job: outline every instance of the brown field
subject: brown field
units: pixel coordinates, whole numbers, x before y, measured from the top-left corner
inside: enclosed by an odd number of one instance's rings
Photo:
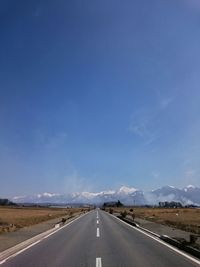
[[[78,208],[59,208],[37,207],[6,207],[0,206],[0,233],[4,232],[13,231],[20,228],[32,225],[52,219],[62,217],[68,218],[73,216],[84,211],[84,209]]]
[[[129,215],[133,213],[135,214],[136,218],[139,218],[148,220],[162,224],[168,225],[179,229],[191,232],[198,234],[200,234],[200,209],[186,208],[178,208],[174,209],[162,208],[140,208],[132,207],[133,211],[133,212],[130,211],[131,207],[129,208],[113,208],[115,213],[116,212],[120,212],[126,210]]]

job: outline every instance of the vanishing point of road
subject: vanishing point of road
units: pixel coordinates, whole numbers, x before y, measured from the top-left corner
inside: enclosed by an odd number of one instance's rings
[[[3,267],[88,267],[173,267],[200,267],[200,261],[196,260],[189,256],[180,253],[168,245],[156,238],[142,232],[128,225],[111,215],[98,209],[90,212],[82,216],[70,224],[65,226],[52,235],[16,255],[10,258],[5,262],[0,264]]]

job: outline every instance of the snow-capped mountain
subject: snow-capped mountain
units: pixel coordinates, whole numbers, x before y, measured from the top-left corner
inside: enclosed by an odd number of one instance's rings
[[[139,190],[132,187],[133,188],[130,188],[126,186],[122,186],[118,191],[118,194],[126,194],[124,195],[129,194],[131,194],[136,192],[137,191]]]
[[[61,194],[49,193],[45,192],[45,193],[28,196],[17,196],[12,198],[11,200],[17,203],[61,203],[59,204],[68,203],[99,203],[115,201],[119,200],[125,204],[135,205],[154,204],[158,204],[158,202],[169,201],[176,201],[180,202],[185,205],[190,204],[200,205],[200,188],[190,185],[181,189],[171,186],[165,186],[161,188],[147,192],[131,187],[123,186],[117,190],[113,190],[97,192],[80,192],[68,194]]]
[[[181,189],[171,186],[165,186],[161,188],[154,190],[151,193],[153,194],[151,195],[155,197],[155,202],[164,201],[176,201],[181,202],[181,203],[186,205],[189,204],[200,205],[200,188],[196,187],[192,185],[189,185]]]
[[[143,192],[137,189],[124,186],[123,186],[117,190],[113,190],[97,192],[96,193],[92,192],[80,192],[68,194],[43,193],[29,196],[17,196],[12,198],[13,201],[17,203],[100,203],[113,201],[120,200],[127,204],[139,204],[137,205],[145,204],[145,199],[143,195]]]

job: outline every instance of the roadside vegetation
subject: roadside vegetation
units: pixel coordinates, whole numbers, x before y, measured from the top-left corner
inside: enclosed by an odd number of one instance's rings
[[[112,213],[117,213],[123,217],[124,218],[126,217],[134,219],[140,218],[162,224],[166,225],[179,229],[197,234],[200,234],[200,209],[194,208],[159,208],[133,207],[114,207]],[[106,210],[109,211],[109,209]]]
[[[13,207],[0,206],[0,233],[14,231],[20,228],[32,225],[46,221],[56,218],[61,218],[62,223],[63,222],[69,218],[81,213],[85,212],[87,209],[79,208],[60,208],[38,207],[17,207],[11,206]]]

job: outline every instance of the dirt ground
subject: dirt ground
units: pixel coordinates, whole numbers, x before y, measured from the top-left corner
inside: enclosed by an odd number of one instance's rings
[[[11,232],[24,227],[37,224],[45,221],[63,216],[71,216],[80,212],[84,210],[80,208],[59,208],[37,207],[0,207],[0,233]]]
[[[144,208],[134,207],[131,207],[127,208],[113,208],[114,212],[123,212],[125,209],[130,216],[134,213],[136,218],[139,218],[155,222],[173,227],[179,229],[186,231],[191,232],[198,234],[200,234],[200,209],[194,208]]]

